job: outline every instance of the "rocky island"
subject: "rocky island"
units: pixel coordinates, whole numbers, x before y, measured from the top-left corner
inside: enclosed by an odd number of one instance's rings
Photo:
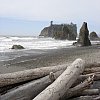
[[[94,31],[90,33],[90,40],[100,40],[100,39],[96,32],[94,32]]]
[[[77,25],[72,23],[70,24],[53,24],[53,21],[51,21],[50,26],[44,28],[41,32],[39,36],[50,37],[57,39],[64,40],[65,39],[72,40],[76,40],[77,34]]]

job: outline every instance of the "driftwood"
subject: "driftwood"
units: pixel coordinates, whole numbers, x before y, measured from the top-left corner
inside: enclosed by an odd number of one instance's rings
[[[92,73],[83,75],[80,75],[79,80],[82,79],[83,80],[92,75],[94,75],[94,79],[95,81],[100,80],[100,72],[96,72]]]
[[[71,100],[84,100],[82,99],[88,100],[100,100],[100,96],[96,97],[98,98],[93,99],[93,95],[98,95],[99,91],[98,89],[86,89],[90,87],[87,86],[90,86],[94,78],[94,81],[96,81],[100,80],[100,63],[92,63],[84,64],[84,61],[79,61],[83,63],[82,64],[80,63],[79,62],[77,67],[77,63],[72,64],[71,66],[75,64],[75,68],[76,66],[78,70],[80,65],[85,67],[85,71],[82,73],[85,75],[79,75],[79,78],[75,73],[74,68],[67,74],[63,77],[62,76],[62,80],[56,81],[56,79],[67,67],[68,70],[67,65],[63,65],[47,67],[33,69],[22,71],[10,73],[4,74],[0,74],[0,92],[5,91],[5,89],[7,93],[0,96],[0,100],[36,100],[41,100],[41,97],[46,100],[50,99],[51,100],[56,100],[58,99],[56,98],[65,100],[66,97],[67,98],[66,100],[71,97],[74,96],[81,96]],[[65,79],[66,81],[69,79],[67,86],[66,86],[63,85],[65,84]],[[43,95],[42,92],[45,88],[46,88],[46,94],[44,91]],[[51,85],[55,83],[56,82],[56,83],[54,86],[56,87],[54,87]],[[46,87],[48,86],[48,85],[52,86],[51,88]],[[72,83],[74,83],[72,87],[73,88],[69,88],[71,87]],[[75,76],[69,76],[73,74],[75,74]],[[90,95],[92,96],[83,96],[84,95]],[[68,90],[66,93],[65,89],[68,89]],[[37,96],[41,95],[42,94],[42,96],[40,97]],[[89,81],[88,83],[89,79],[91,80],[90,83]],[[14,88],[10,90],[9,90],[10,88]],[[63,93],[65,93],[65,95],[63,96]],[[63,99],[63,97],[65,96],[65,98]],[[58,83],[57,82],[59,83],[61,84],[56,84]],[[52,95],[53,97],[50,96]],[[93,75],[94,77],[92,77]],[[89,76],[90,78],[88,78]],[[86,81],[87,79],[88,81]],[[52,83],[53,81],[54,83]],[[63,81],[64,83],[62,83]],[[67,77],[69,78],[66,78]],[[34,80],[35,79],[37,80]],[[74,81],[76,82],[73,82]],[[47,97],[44,97],[45,96]],[[34,98],[35,97],[37,98]]]
[[[92,73],[91,74],[81,75],[78,78],[72,86],[73,87],[81,83],[81,82],[83,82],[85,79],[87,79],[90,75],[96,75],[94,76],[94,81],[97,81],[100,80],[100,72]],[[9,86],[0,87],[0,92],[1,94],[6,93],[8,89],[8,90],[14,88],[14,87],[17,88],[20,85],[27,83],[28,82],[16,83],[17,84],[9,85]],[[61,72],[63,72],[63,70]],[[54,81],[54,79],[52,79]],[[28,81],[29,82],[29,81]]]
[[[91,68],[96,67],[100,67],[100,63],[94,62],[92,63],[88,63],[86,64],[86,68]]]
[[[89,68],[85,68],[84,73],[82,74],[87,74],[96,72],[100,72],[100,67],[93,67]]]
[[[59,71],[53,74],[52,71],[51,73],[50,71],[50,75],[44,77],[33,81],[23,85],[24,86],[21,86],[16,89],[8,91],[8,93],[7,93],[3,95],[2,95],[0,100],[19,100],[17,99],[22,100],[31,100],[36,96],[49,85],[52,83],[54,78],[53,78],[52,79],[52,76],[53,75],[53,77],[54,77],[56,78],[55,79],[64,71],[62,70],[63,71]]]
[[[100,72],[95,72],[97,73],[93,73],[84,75],[80,75],[73,85],[71,86],[73,87],[79,84],[89,77],[89,76],[94,75],[94,81],[96,81],[100,80]]]
[[[43,77],[47,75],[51,72],[55,72],[61,70],[65,70],[67,67],[67,65],[59,65],[57,66],[44,67],[40,68],[32,69],[21,71],[11,73],[1,74],[0,75],[0,87],[1,87],[14,84],[22,82],[31,80]],[[97,72],[100,71],[99,64],[100,66],[100,63],[91,63],[93,64],[88,64],[84,65],[86,66],[84,73],[84,74],[93,72]],[[96,68],[94,67],[92,66],[96,66]],[[90,66],[89,67],[89,68],[86,67]]]
[[[79,94],[83,96],[84,95],[99,95],[99,89],[87,89],[81,92],[83,93]]]
[[[81,83],[82,82],[91,75],[96,75],[94,77],[94,81],[96,81],[100,80],[100,72],[95,72],[97,73],[93,73],[84,75],[80,75],[73,85],[71,86],[73,87]],[[12,88],[17,87],[20,85],[27,83],[25,82],[21,82],[23,83],[19,83],[7,86],[1,87],[0,86],[0,91],[1,95],[2,93],[6,93],[7,91],[8,90]],[[63,73],[63,70],[62,71]],[[54,80],[53,79],[53,81],[54,81]]]
[[[77,79],[80,74],[84,71],[85,62],[81,59],[76,59],[71,65],[67,67],[67,68],[55,81],[44,90],[32,100],[57,100],[61,98],[64,94],[71,86]]]
[[[81,97],[71,98],[73,99],[67,99],[70,100],[94,100],[92,96],[79,96]]]
[[[78,85],[74,87],[69,89],[69,91],[66,91],[66,92],[62,98],[60,99],[62,100],[66,100],[71,97],[74,96],[78,96],[82,94],[83,93],[85,94],[86,92],[84,90],[89,87],[92,83],[94,78],[94,74],[93,76],[91,76],[88,78],[82,83],[81,83]],[[83,92],[83,91],[84,91],[85,92]]]
[[[100,95],[95,98],[93,99],[96,100],[100,100]]]
[[[55,72],[64,69],[62,70],[66,69],[67,66],[63,65],[65,66],[62,65],[57,66],[45,67],[40,68],[32,69],[21,71],[10,73],[4,74],[0,74],[0,87],[2,87],[8,85],[17,83],[26,81],[36,79],[47,75],[51,72]]]

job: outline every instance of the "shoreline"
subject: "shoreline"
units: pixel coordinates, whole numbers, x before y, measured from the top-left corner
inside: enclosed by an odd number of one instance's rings
[[[73,62],[75,59],[80,58],[84,59],[87,62],[100,62],[100,46],[95,45],[93,46],[87,47],[83,47],[67,48],[55,49],[47,50],[43,50],[37,51],[36,55],[33,50],[30,50],[23,52],[20,52],[19,55],[22,53],[24,53],[21,55],[23,56],[18,57],[15,59],[7,61],[1,61],[0,64],[0,74],[5,73],[13,72],[18,71],[29,69],[40,67],[54,66],[57,65],[63,64],[67,64],[67,65]],[[23,55],[25,52],[26,54],[27,55]],[[13,52],[12,55],[14,55]]]

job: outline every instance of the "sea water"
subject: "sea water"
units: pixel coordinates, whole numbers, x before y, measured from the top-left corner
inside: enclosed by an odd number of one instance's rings
[[[18,58],[19,57],[26,56],[37,55],[43,53],[45,52],[43,51],[47,51],[51,49],[56,49],[65,48],[69,48],[71,47],[73,42],[74,42],[76,41],[61,40],[56,40],[52,38],[37,37],[29,36],[0,36],[0,61],[6,61]],[[15,50],[11,49],[13,45],[21,45],[26,49],[19,50]]]
[[[47,51],[51,49],[55,49],[68,48],[72,48],[73,46],[72,47],[73,42],[77,42],[76,41],[62,40],[56,40],[52,38],[37,37],[29,36],[0,36],[0,61],[5,61],[15,59],[19,57],[25,56],[29,56],[29,57],[33,55],[37,55],[43,53],[45,52],[43,51]],[[14,45],[21,45],[26,49],[18,50],[14,50],[10,48]],[[94,44],[95,42],[96,41],[91,42]]]
[[[26,37],[22,36],[24,37],[20,36],[19,37],[17,36],[0,36],[0,52],[13,52],[16,50],[11,50],[11,47],[14,45],[22,45],[25,49],[29,50],[30,49],[36,50],[34,49],[51,49],[66,48],[72,46],[72,43],[75,41],[61,40],[56,40],[52,38],[48,38],[38,37],[31,37],[33,36],[29,37]]]

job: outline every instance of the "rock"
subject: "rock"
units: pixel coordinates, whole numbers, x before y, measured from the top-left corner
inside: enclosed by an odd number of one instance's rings
[[[99,40],[100,39],[96,33],[97,32],[91,32],[90,35],[90,40]]]
[[[69,35],[70,33],[68,27],[64,26],[63,27],[63,31],[62,32],[60,31],[55,32],[53,35],[54,38],[57,39],[63,40],[67,39],[70,40],[72,38],[68,36],[71,36]]]
[[[73,45],[74,46],[81,47],[82,45],[81,44],[77,42],[73,42],[72,46]]]
[[[13,45],[11,49],[24,49],[24,47],[20,45]]]
[[[57,39],[61,39],[62,40],[66,39],[71,40],[76,40],[77,32],[77,28],[76,24],[70,23],[72,24],[53,24],[53,22],[52,20],[49,27],[45,27],[41,32],[39,36],[50,37]]]
[[[88,36],[89,36],[89,31],[87,25],[87,23],[85,21],[80,29],[79,38],[77,41],[77,43],[81,45],[82,46],[91,46],[91,43]]]

